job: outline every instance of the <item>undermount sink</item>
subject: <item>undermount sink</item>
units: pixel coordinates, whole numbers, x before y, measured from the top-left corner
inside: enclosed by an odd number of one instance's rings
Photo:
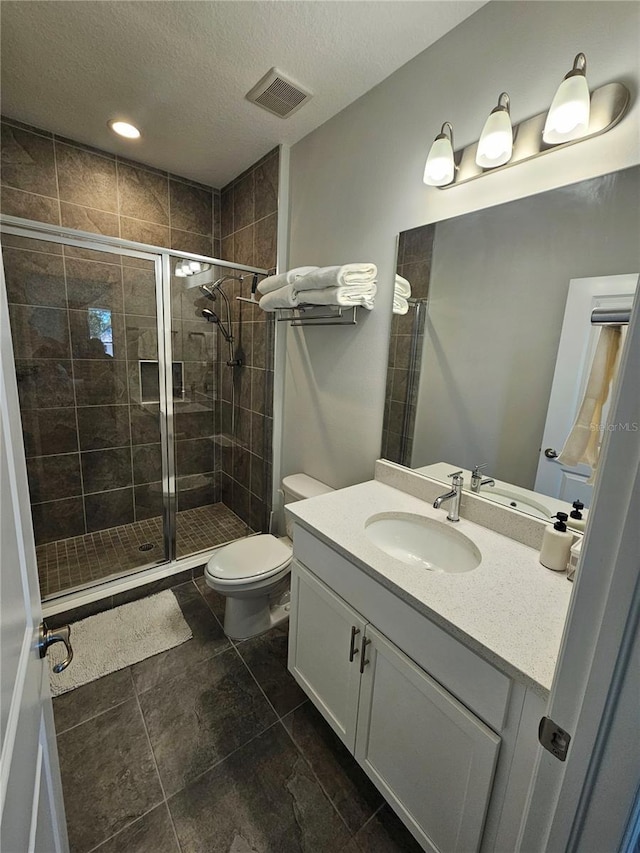
[[[530,500],[526,497],[523,497],[518,493],[496,487],[480,493],[482,497],[489,497],[493,502],[519,510],[540,519],[549,520],[552,516],[552,512],[548,510],[545,506],[535,501]]]
[[[438,573],[460,573],[473,570],[480,564],[482,556],[475,544],[463,534],[441,522],[417,515],[405,513],[382,513],[369,517],[365,523],[365,533],[371,542],[386,553],[404,563],[420,567]]]

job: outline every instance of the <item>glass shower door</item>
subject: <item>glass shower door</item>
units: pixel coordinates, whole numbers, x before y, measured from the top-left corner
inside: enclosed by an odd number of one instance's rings
[[[248,535],[254,531],[226,504],[222,481],[224,464],[231,461],[235,442],[232,428],[227,424],[221,398],[219,365],[229,359],[227,344],[216,317],[221,321],[223,330],[228,331],[225,295],[233,311],[233,290],[212,300],[203,295],[199,286],[204,283],[211,284],[229,272],[227,268],[203,266],[203,272],[191,275],[179,274],[188,260],[172,257],[170,261],[171,303],[171,346],[174,375],[172,393],[172,428],[175,464],[176,504],[175,528],[176,538],[176,556],[180,558],[203,551]]]
[[[46,598],[132,572],[167,560],[164,487],[165,477],[161,440],[164,427],[160,414],[161,367],[158,352],[158,293],[161,266],[158,257],[140,252],[110,251],[95,244],[43,236],[36,240],[3,233],[3,255],[42,597]]]

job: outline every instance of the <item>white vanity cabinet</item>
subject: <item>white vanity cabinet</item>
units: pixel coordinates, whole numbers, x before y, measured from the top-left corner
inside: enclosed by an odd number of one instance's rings
[[[426,850],[442,853],[470,853],[479,849],[501,738],[303,565],[295,561],[292,570],[292,601],[289,658],[289,667],[294,676]]]

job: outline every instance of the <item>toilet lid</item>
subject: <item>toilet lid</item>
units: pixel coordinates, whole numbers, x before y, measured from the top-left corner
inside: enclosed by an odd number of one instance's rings
[[[290,561],[292,553],[289,547],[271,534],[261,534],[234,542],[220,549],[207,563],[206,571],[210,576],[223,581],[230,581],[255,578],[272,573],[283,567]]]

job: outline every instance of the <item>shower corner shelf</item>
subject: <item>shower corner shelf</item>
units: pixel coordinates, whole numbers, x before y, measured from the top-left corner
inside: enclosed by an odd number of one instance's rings
[[[293,308],[283,308],[275,310],[277,322],[288,322],[292,327],[311,326],[350,326],[357,325],[357,306],[346,307],[335,305],[326,306],[303,305]]]

